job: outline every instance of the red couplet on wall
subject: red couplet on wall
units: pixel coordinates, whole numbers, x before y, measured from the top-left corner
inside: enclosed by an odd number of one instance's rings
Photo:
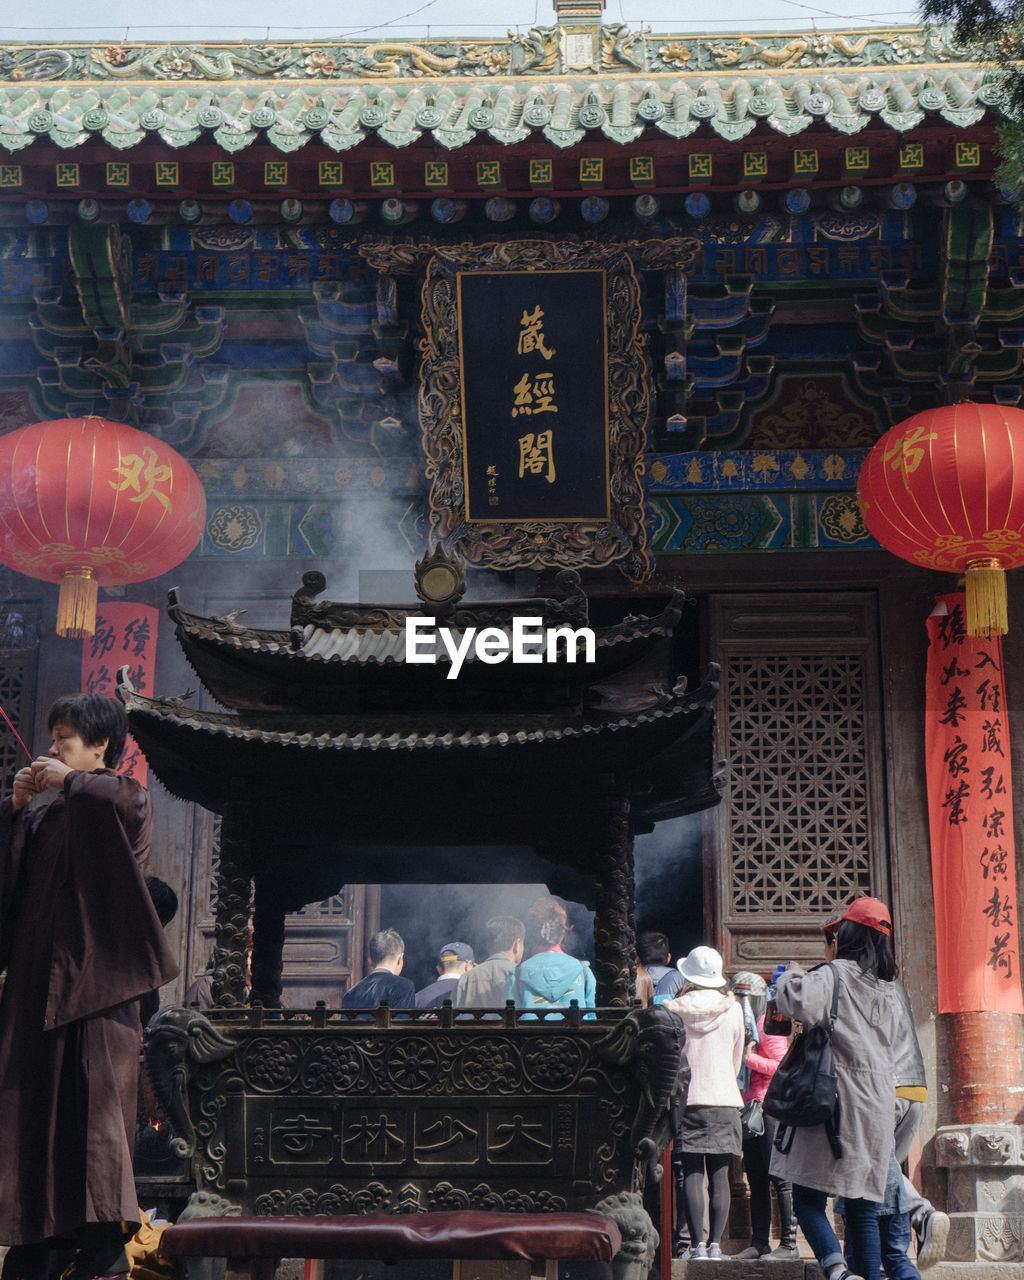
[[[930,644],[927,666],[925,745],[935,914],[939,1013],[982,1011],[1023,1012],[1013,826],[1012,773],[1000,637],[973,637],[967,631],[964,592],[941,596],[927,623]]]
[[[83,641],[81,685],[82,692],[115,696],[118,669],[128,666],[130,683],[139,693],[149,693],[153,690],[159,610],[151,606],[121,601],[102,602],[97,608],[96,626],[93,635]],[[146,785],[148,773],[147,761],[130,734],[118,771]]]

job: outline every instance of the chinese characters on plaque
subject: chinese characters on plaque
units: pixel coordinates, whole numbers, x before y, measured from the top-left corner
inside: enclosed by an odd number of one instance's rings
[[[129,679],[137,692],[147,694],[152,693],[159,611],[154,607],[120,601],[102,603],[98,606],[95,633],[83,641],[81,691],[115,697],[118,669],[127,666]],[[147,762],[130,734],[117,772],[131,776],[145,786],[148,772]]]
[[[463,453],[468,521],[563,520],[601,520],[609,518],[609,474],[605,276],[604,270],[462,272],[458,273],[459,360],[463,397]]]
[[[1021,982],[1009,736],[1000,637],[971,637],[966,630],[964,593],[942,596],[927,623],[930,644],[926,683],[926,765],[936,929],[939,1012],[984,1011],[1024,1012]]]

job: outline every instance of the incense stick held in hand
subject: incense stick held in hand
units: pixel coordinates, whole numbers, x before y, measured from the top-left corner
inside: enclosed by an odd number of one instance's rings
[[[25,752],[30,762],[34,759],[33,755],[26,745],[4,709],[0,705],[0,715],[6,723]]]

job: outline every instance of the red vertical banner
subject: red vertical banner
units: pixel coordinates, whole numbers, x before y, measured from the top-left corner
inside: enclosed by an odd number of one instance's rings
[[[139,693],[149,693],[153,687],[159,612],[155,607],[121,601],[102,603],[98,606],[95,633],[83,641],[81,688],[83,692],[115,696],[117,669],[127,665],[131,683]],[[130,776],[145,785],[148,773],[147,762],[130,734],[118,772]]]
[[[1013,825],[1012,774],[1000,636],[974,637],[967,635],[964,592],[941,596],[927,623],[930,644],[927,664],[925,746],[937,952],[938,1008],[940,1013],[987,1011],[1023,1013]]]

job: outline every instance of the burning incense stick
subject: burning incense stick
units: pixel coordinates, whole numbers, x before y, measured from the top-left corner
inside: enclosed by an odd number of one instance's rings
[[[32,762],[34,758],[32,754],[26,745],[1,704],[0,707],[0,715],[6,723],[25,752],[30,762]]]

